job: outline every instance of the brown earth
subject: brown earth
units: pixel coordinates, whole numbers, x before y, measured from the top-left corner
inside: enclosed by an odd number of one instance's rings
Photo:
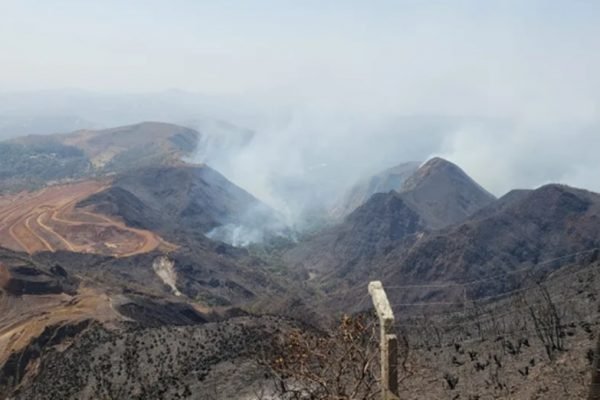
[[[110,187],[110,182],[106,181],[89,180],[80,182],[47,187],[36,192],[25,192],[0,197],[0,246],[30,254],[43,251],[66,250],[76,252],[111,255],[121,257],[144,253],[160,248],[166,251],[174,250],[175,246],[166,242],[152,232],[127,226],[121,221],[85,209],[75,208],[78,202]]]
[[[37,337],[49,326],[63,324],[74,323],[88,319],[92,317],[96,320],[103,322],[115,321],[123,318],[113,307],[111,300],[106,294],[90,288],[84,288],[74,296],[63,293],[58,294],[11,296],[4,294],[0,300],[0,348],[0,365],[4,362],[9,355],[24,348],[33,338]]]

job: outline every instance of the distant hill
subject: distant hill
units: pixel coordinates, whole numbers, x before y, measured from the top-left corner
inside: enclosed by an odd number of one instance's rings
[[[429,227],[438,228],[460,221],[475,211],[492,202],[495,198],[472,179],[456,165],[437,156],[423,164],[412,162],[403,163],[374,175],[352,187],[337,203],[331,211],[331,215],[337,219],[342,219],[367,201],[373,194],[394,191],[402,194],[405,199],[417,208]]]
[[[196,148],[199,135],[196,131],[175,125],[155,122],[146,122],[133,125],[103,130],[82,130],[67,134],[24,136],[0,143],[0,191],[11,191],[35,188],[62,181],[108,174],[151,165],[169,165],[180,162],[181,157],[191,154]]]
[[[30,134],[52,134],[60,132],[69,132],[86,128],[97,127],[94,123],[83,119],[77,116],[65,114],[53,115],[38,115],[34,114],[22,115],[17,115],[3,114],[0,110],[0,140],[8,139]]]
[[[392,191],[400,191],[404,183],[418,168],[420,164],[419,162],[407,162],[388,169],[359,182],[347,191],[340,200],[339,199],[330,212],[333,218],[338,219],[342,219],[367,201],[373,195],[377,193],[386,193]]]

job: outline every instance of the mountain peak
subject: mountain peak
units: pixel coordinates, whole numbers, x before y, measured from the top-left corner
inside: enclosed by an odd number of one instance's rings
[[[430,166],[431,167],[440,167],[450,166],[457,167],[456,165],[449,161],[441,157],[437,156],[431,158],[424,163],[423,163],[422,167]]]
[[[403,186],[403,191],[412,190],[426,179],[430,179],[436,176],[442,176],[443,179],[464,180],[468,180],[475,184],[476,184],[461,168],[451,162],[439,157],[434,157],[422,164],[409,179],[407,179]]]
[[[393,190],[399,192],[407,179],[419,168],[420,162],[404,162],[395,166],[382,171],[379,173],[362,180],[352,187],[335,205],[331,212],[334,217],[340,219],[348,215],[359,207],[367,202],[372,195],[379,193],[387,193]]]
[[[487,191],[471,178],[458,166],[442,158],[436,157],[427,161],[420,167],[404,182],[401,192],[405,198],[411,202],[413,206],[420,210],[423,217],[431,228],[439,228],[459,222],[494,201],[495,197]]]

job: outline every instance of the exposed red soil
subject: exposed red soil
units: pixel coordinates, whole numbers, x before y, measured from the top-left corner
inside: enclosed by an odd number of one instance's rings
[[[35,252],[65,250],[77,252],[103,254],[117,256],[128,256],[148,252],[160,247],[166,250],[173,250],[174,246],[165,242],[153,232],[129,227],[122,222],[88,210],[75,208],[76,204],[86,198],[109,187],[110,182],[91,180],[82,182],[52,186],[38,191],[0,197],[0,246],[31,254]]]
[[[59,294],[14,296],[5,295],[0,290],[0,366],[12,352],[20,350],[29,343],[31,339],[39,336],[46,327],[52,325],[73,323],[91,318],[101,322],[107,322],[123,319],[114,309],[111,298],[107,294],[92,288],[82,288],[77,295]]]

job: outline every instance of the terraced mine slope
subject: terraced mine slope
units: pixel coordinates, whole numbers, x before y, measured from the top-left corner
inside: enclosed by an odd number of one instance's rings
[[[82,200],[109,187],[110,183],[106,181],[91,180],[76,183],[52,186],[33,192],[24,192],[0,197],[0,246],[31,254],[35,252],[65,250],[84,253],[92,253],[119,256],[129,256],[154,250],[158,248],[167,251],[174,249],[173,245],[167,243],[154,233],[146,230],[129,227],[122,222],[84,208],[75,208],[76,204]]]

